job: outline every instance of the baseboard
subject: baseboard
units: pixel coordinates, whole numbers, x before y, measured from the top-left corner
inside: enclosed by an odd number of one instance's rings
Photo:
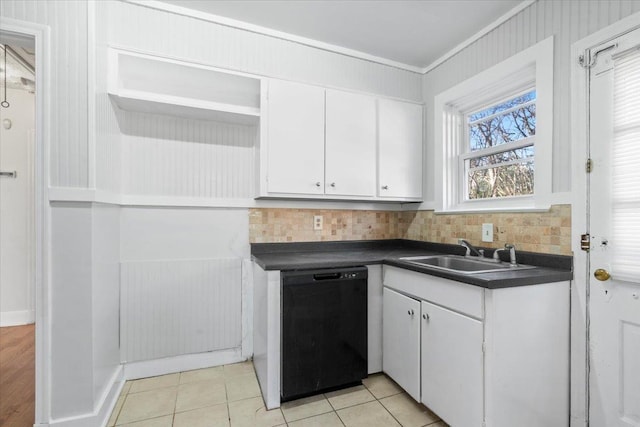
[[[35,310],[24,310],[22,311],[0,312],[0,327],[17,326],[31,324],[35,322]]]
[[[124,380],[130,380],[168,374],[197,369],[227,364],[240,362],[247,359],[242,357],[241,347],[236,348],[195,354],[184,355],[146,361],[126,363],[124,366]]]
[[[124,385],[123,372],[123,368],[120,364],[110,378],[109,385],[101,397],[96,404],[92,413],[71,417],[52,420],[49,424],[38,424],[37,427],[42,427],[46,426],[53,427],[105,427],[116,404],[119,396]]]

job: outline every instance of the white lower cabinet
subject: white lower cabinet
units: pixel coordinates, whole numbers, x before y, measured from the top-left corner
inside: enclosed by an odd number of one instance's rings
[[[421,304],[421,372],[422,393],[420,401],[453,426],[482,426],[483,418],[483,326],[482,322],[424,301]]]
[[[411,396],[416,400],[420,401],[420,302],[384,287],[383,294],[383,370],[391,377]]]
[[[569,297],[570,281],[495,289],[489,289],[390,266],[383,266],[383,371],[392,378],[416,400],[423,403],[452,427],[512,427],[567,426],[569,418]]]

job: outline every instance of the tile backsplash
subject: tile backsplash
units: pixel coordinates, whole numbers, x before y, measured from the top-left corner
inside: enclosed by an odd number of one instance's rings
[[[432,211],[406,211],[402,212],[384,211],[264,208],[249,209],[250,239],[252,243],[350,240],[361,240],[403,238],[444,243],[455,243],[458,238],[464,238],[474,245],[490,247],[501,247],[506,243],[514,243],[519,250],[546,253],[571,255],[571,205],[554,205],[548,212],[524,213],[436,214]],[[481,242],[481,223],[494,223],[494,243]],[[322,215],[324,224],[323,231],[313,231],[313,215]]]

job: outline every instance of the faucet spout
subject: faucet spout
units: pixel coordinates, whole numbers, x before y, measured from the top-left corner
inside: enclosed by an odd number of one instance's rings
[[[459,238],[457,243],[465,248],[466,248],[466,252],[465,256],[476,256],[481,257],[482,255],[478,249],[477,249],[467,241],[463,239]]]

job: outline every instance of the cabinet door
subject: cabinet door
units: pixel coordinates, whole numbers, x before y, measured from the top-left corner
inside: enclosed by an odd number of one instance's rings
[[[482,322],[426,302],[422,302],[421,364],[422,368],[422,402],[450,425],[455,426],[482,427],[484,415],[483,402],[483,327]]]
[[[268,183],[267,188],[270,193],[314,194],[324,194],[324,89],[307,85],[270,79],[268,93],[267,129],[268,147],[267,175]]]
[[[379,99],[379,168],[378,195],[382,197],[405,198],[422,198],[422,172],[423,166],[422,143],[422,106],[393,100]]]
[[[418,402],[420,398],[420,302],[384,287],[383,294],[383,371],[394,380],[411,396]]]
[[[361,196],[375,196],[376,180],[376,99],[372,97],[353,93],[331,90],[326,90],[326,150],[325,159],[326,183],[325,194],[330,195]]]

